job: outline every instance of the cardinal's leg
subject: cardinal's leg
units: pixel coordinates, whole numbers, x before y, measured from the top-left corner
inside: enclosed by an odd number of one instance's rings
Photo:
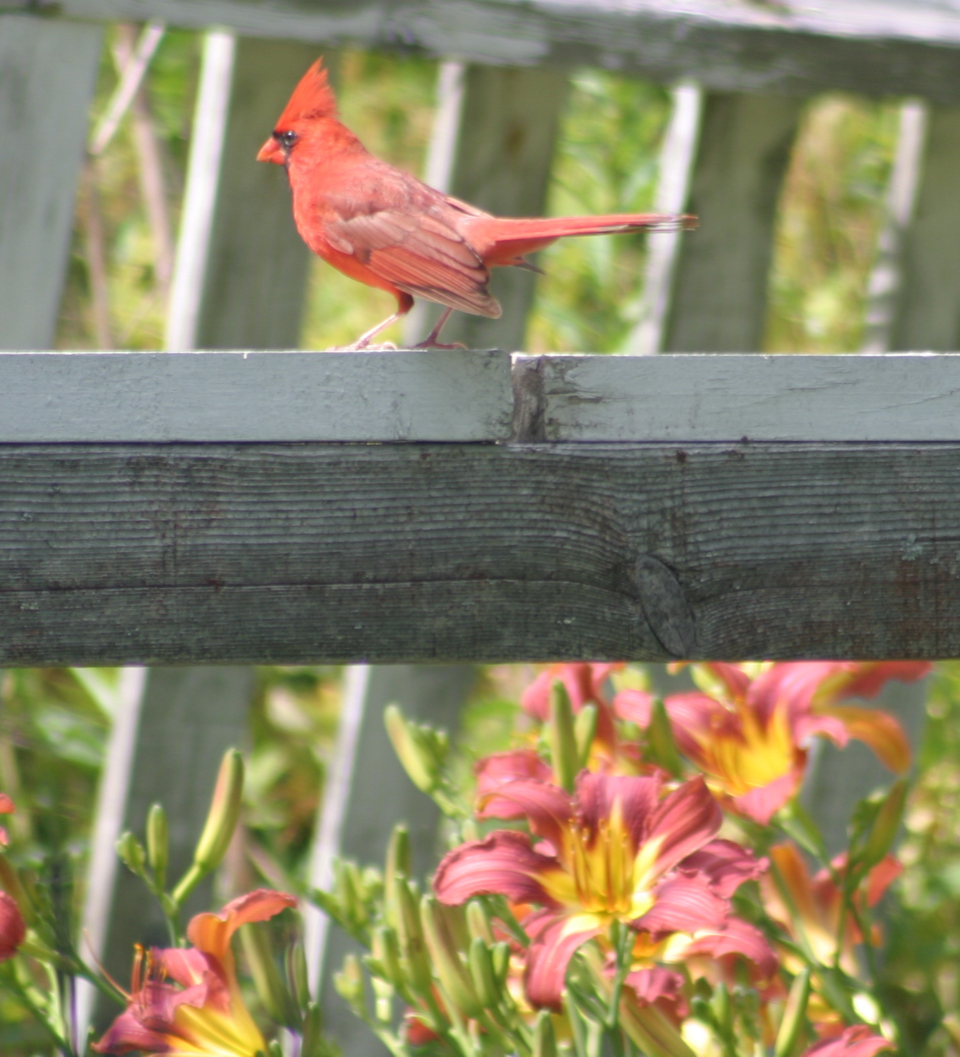
[[[353,344],[342,347],[337,347],[337,351],[372,351],[376,349],[395,350],[397,345],[390,343],[385,343],[371,347],[370,343],[372,338],[402,317],[407,312],[399,310],[389,317],[364,333]]]
[[[435,348],[444,349],[463,349],[467,347],[461,343],[447,344],[440,344],[437,339],[441,330],[452,312],[453,308],[447,307],[426,339],[412,348],[419,349]]]

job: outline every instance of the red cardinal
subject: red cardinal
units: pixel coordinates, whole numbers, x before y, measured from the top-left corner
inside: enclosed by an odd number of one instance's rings
[[[420,348],[436,346],[439,332],[453,309],[493,318],[501,316],[501,306],[488,290],[490,268],[499,266],[534,267],[523,257],[567,235],[583,235],[695,226],[695,218],[649,214],[620,214],[590,217],[546,218],[498,218],[431,188],[409,174],[371,155],[338,119],[336,101],[320,59],[305,73],[257,158],[285,166],[293,194],[294,218],[299,232],[312,251],[350,277],[392,293],[398,301],[397,312],[362,335],[350,348],[365,349],[375,335],[411,310],[416,296],[440,303],[448,308]]]

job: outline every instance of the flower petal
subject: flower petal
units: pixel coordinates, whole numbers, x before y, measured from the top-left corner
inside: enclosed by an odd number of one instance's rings
[[[684,959],[701,954],[716,958],[734,955],[742,955],[754,963],[764,979],[770,979],[777,970],[779,962],[774,951],[761,931],[751,924],[736,917],[728,917],[721,929],[698,931],[683,951]]]
[[[754,820],[763,825],[767,825],[774,814],[797,792],[803,777],[803,768],[795,768],[765,785],[757,787],[740,796],[732,797],[730,801],[738,813]]]
[[[615,804],[619,804],[620,817],[631,838],[633,852],[647,840],[652,818],[657,807],[662,783],[660,777],[644,776],[614,776],[583,771],[577,778],[576,791],[580,820],[585,829],[594,834],[598,832],[601,822],[613,818]]]
[[[548,840],[554,848],[562,848],[564,843],[564,833],[574,815],[574,805],[572,799],[562,788],[543,781],[519,779],[500,786],[490,801],[495,805],[502,803],[515,805],[509,818],[526,817],[534,834]],[[479,817],[505,817],[493,813],[489,804],[484,804],[478,812]]]
[[[702,929],[718,930],[722,927],[729,913],[729,902],[712,891],[702,877],[673,876],[658,885],[654,893],[655,903],[651,909],[631,923],[632,927],[656,934],[679,931],[692,933]]]
[[[142,1051],[146,1053],[168,1053],[171,1048],[164,1036],[153,1031],[143,1025],[129,1008],[117,1017],[101,1039],[91,1044],[91,1048],[98,1053],[120,1055],[133,1051]]]
[[[495,793],[505,784],[518,780],[531,779],[549,783],[553,776],[551,766],[532,749],[521,749],[491,755],[478,761],[474,769],[477,780],[476,798],[483,805],[478,812],[480,818],[511,819],[525,817],[524,809],[515,801],[497,797]]]
[[[528,902],[556,906],[556,901],[546,893],[543,882],[550,874],[566,876],[556,858],[542,854],[533,849],[528,835],[514,831],[498,830],[479,841],[464,844],[448,853],[441,862],[434,876],[433,885],[437,898],[444,904],[459,905],[476,895],[501,894],[516,902]]]
[[[680,1018],[686,1017],[688,1010],[687,1003],[683,993],[684,979],[680,973],[660,966],[654,966],[633,971],[628,974],[624,983],[631,988],[639,1001],[644,1004],[649,1005],[659,1002],[668,1006]]]
[[[870,870],[867,880],[866,897],[868,905],[872,907],[878,903],[891,883],[903,873],[904,867],[893,855],[886,855],[883,860]]]
[[[268,920],[283,910],[297,906],[296,896],[269,889],[258,889],[237,898],[225,905],[219,913],[201,913],[192,918],[187,929],[187,937],[198,950],[222,959],[228,951],[232,935],[243,924]]]
[[[752,852],[729,840],[716,839],[685,858],[677,867],[683,874],[699,873],[714,892],[723,898],[730,898],[739,887],[748,880],[758,879],[769,868],[768,860],[756,858]]]
[[[806,1051],[803,1057],[872,1057],[881,1050],[894,1048],[892,1043],[871,1031],[866,1025],[856,1025],[845,1029],[839,1037],[824,1040],[819,1042]]]
[[[557,1011],[561,1009],[565,975],[570,959],[579,947],[602,931],[601,925],[593,915],[559,916],[548,911],[547,914],[535,915],[539,924],[547,926],[534,930],[537,934],[528,950],[524,978],[525,992],[528,1000],[535,1008],[547,1008]]]
[[[932,670],[931,662],[913,661],[882,661],[880,662],[853,662],[850,667],[850,674],[842,685],[840,696],[847,698],[852,697],[871,699],[879,693],[887,681],[894,679],[904,682],[913,682],[923,678]]]
[[[659,840],[657,859],[657,872],[661,874],[710,841],[720,828],[723,814],[701,776],[686,782],[664,799],[653,812],[646,841]]]
[[[887,767],[899,775],[909,770],[911,763],[911,747],[901,726],[895,717],[879,709],[869,709],[848,705],[831,705],[820,708],[819,713],[834,718],[842,723],[848,735],[867,744]]]
[[[15,806],[11,798],[7,794],[0,792],[0,813],[13,813],[15,810]]]

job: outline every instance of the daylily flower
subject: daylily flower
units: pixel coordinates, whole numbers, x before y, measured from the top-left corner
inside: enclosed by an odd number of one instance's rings
[[[0,890],[0,962],[6,961],[13,957],[24,940],[26,935],[26,924],[16,901],[6,892]]]
[[[729,897],[742,882],[760,875],[765,865],[731,842],[714,840],[723,818],[702,779],[692,780],[664,796],[660,777],[620,777],[582,772],[577,780],[575,797],[540,779],[517,780],[500,787],[496,796],[514,805],[510,816],[522,811],[539,843],[535,845],[526,833],[501,830],[449,852],[435,873],[434,888],[441,902],[459,905],[475,895],[500,893],[515,903],[534,904],[522,923],[532,941],[526,958],[525,989],[534,1006],[558,1008],[568,961],[582,944],[605,933],[615,920],[639,932],[653,948],[677,931],[696,936],[723,932],[730,916]]]
[[[836,956],[838,933],[841,922],[842,893],[828,870],[822,869],[811,878],[805,862],[797,848],[792,843],[773,846],[769,853],[779,879],[800,921],[795,920],[789,905],[771,873],[761,878],[761,890],[768,913],[793,937],[801,930],[812,951],[822,964],[831,965]],[[902,872],[903,866],[892,856],[888,855],[869,872],[861,891],[854,896],[860,907],[873,907],[879,902],[888,887]],[[850,976],[857,976],[858,970],[854,947],[864,940],[852,915],[848,914],[845,920],[840,965]],[[830,864],[841,878],[846,870],[846,856],[840,854]]]
[[[865,1025],[857,1025],[846,1028],[839,1036],[820,1041],[806,1051],[802,1057],[873,1057],[882,1050],[894,1048],[893,1044],[883,1037],[874,1033]]]
[[[753,678],[749,666],[718,663],[696,666],[710,693],[699,691],[671,695],[663,701],[679,748],[704,773],[711,788],[731,809],[764,824],[798,790],[805,770],[808,740],[815,734],[825,735],[842,748],[852,736],[867,743],[887,766],[899,773],[909,768],[910,747],[897,721],[885,712],[837,703],[853,695],[875,694],[889,678],[918,679],[929,670],[929,664],[909,662],[791,662],[763,665]],[[616,713],[645,727],[650,723],[651,695],[626,689],[615,697]]]
[[[179,1057],[255,1057],[258,1051],[266,1051],[266,1042],[242,1001],[230,941],[235,931],[243,924],[267,920],[288,907],[296,906],[295,896],[262,888],[231,901],[218,913],[197,914],[188,924],[187,935],[193,948],[137,950],[127,1010],[119,1016],[93,1049],[102,1054],[124,1054],[133,1050]]]

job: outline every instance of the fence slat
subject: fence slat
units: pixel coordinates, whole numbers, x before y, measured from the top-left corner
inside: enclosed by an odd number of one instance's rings
[[[381,867],[390,833],[398,820],[409,824],[415,876],[422,878],[438,861],[438,812],[431,800],[414,787],[397,760],[384,729],[382,714],[386,704],[397,703],[408,716],[456,731],[459,712],[476,678],[475,670],[470,666],[403,665],[353,668],[347,676],[340,730],[313,849],[310,876],[311,884],[327,890],[331,882],[333,857],[338,855]],[[307,910],[306,931],[308,962],[313,990],[321,983],[325,1028],[335,1036],[344,1053],[357,1057],[372,1057],[387,1051],[355,1017],[332,987],[332,975],[340,969],[346,952],[358,948],[314,907]]]
[[[902,263],[903,279],[890,341],[891,348],[956,349],[960,340],[960,197],[957,193],[957,174],[960,169],[960,108],[931,107],[929,114],[921,181],[916,201],[913,221],[904,237]]]
[[[109,861],[115,854],[116,829],[130,829],[143,836],[147,812],[154,802],[162,802],[168,811],[170,826],[169,876],[175,880],[187,869],[204,822],[221,756],[247,728],[247,715],[255,681],[251,668],[206,667],[158,668],[147,671],[139,697],[135,691],[120,703],[137,715],[119,715],[104,778],[92,852],[91,879],[107,883],[109,890],[91,894],[86,910],[87,920],[98,931],[101,945],[93,953],[115,979],[124,983],[130,976],[133,942],[167,947],[169,940],[160,912],[140,881],[122,866],[114,866],[111,879]],[[212,898],[210,881],[201,884],[188,901],[186,916],[208,908]],[[117,1009],[97,1001],[91,1020],[101,1031]],[[127,792],[121,813],[111,799],[111,793],[125,786]]]
[[[102,26],[64,22],[29,15],[0,13],[0,126],[6,146],[0,153],[0,349],[43,349],[52,347],[69,249],[76,192],[87,131],[88,111],[94,90],[102,38]]]
[[[711,93],[704,98],[699,145],[691,183],[689,210],[700,217],[700,229],[682,239],[669,314],[663,341],[663,350],[680,352],[745,352],[761,348],[766,312],[768,275],[773,249],[773,233],[778,197],[803,102],[791,97]]]
[[[430,166],[440,175],[444,168],[442,153],[454,150],[448,192],[489,212],[510,216],[536,216],[544,214],[556,138],[568,86],[566,73],[554,69],[468,66],[460,87],[452,77],[448,90],[461,98],[457,136],[449,135],[447,112],[441,97],[442,142],[436,144]],[[455,312],[442,333],[443,342],[461,342],[471,348],[521,349],[527,316],[532,303],[535,275],[516,268],[500,268],[494,271],[490,290],[502,303],[503,315],[496,320]],[[438,317],[438,306],[431,305],[419,312],[404,334],[411,345],[426,336],[426,331]]]

